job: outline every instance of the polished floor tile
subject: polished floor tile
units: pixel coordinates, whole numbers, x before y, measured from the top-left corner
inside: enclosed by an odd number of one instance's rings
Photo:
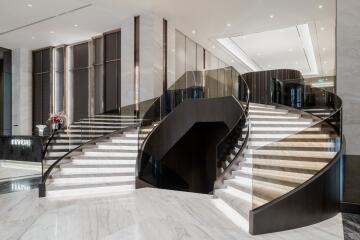
[[[105,239],[109,240],[116,239],[142,239],[146,240],[171,239],[261,239],[289,239],[293,240],[302,239],[330,240],[343,239],[343,231],[342,218],[340,214],[333,218],[318,224],[294,230],[257,236],[252,236],[240,228],[234,216],[228,216],[226,212],[219,208],[217,202],[222,200],[213,198],[209,195],[145,188],[122,194],[78,199],[57,200],[56,198],[38,198],[38,192],[34,190],[0,195],[0,239],[38,239],[74,239],[78,240]]]

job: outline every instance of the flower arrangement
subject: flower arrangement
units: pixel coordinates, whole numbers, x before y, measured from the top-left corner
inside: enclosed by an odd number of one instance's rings
[[[59,113],[51,114],[50,115],[48,121],[48,123],[51,127],[53,130],[57,130],[61,129],[65,122],[67,117],[66,118],[66,114],[63,112],[57,112]]]

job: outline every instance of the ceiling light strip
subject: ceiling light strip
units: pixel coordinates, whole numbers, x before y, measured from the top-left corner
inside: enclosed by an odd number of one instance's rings
[[[216,40],[228,51],[244,63],[250,70],[255,71],[261,71],[262,69],[251,59],[248,56],[241,48],[230,39],[228,38],[222,38]]]
[[[298,31],[300,39],[302,40],[303,46],[304,51],[310,67],[310,72],[303,75],[317,75],[320,73],[319,72],[316,60],[314,49],[310,32],[308,24],[303,24],[301,25],[297,25],[296,27]]]
[[[50,20],[54,18],[59,17],[64,15],[69,14],[82,9],[92,6],[94,4],[87,4],[80,7],[63,12],[59,14],[42,19],[25,25],[8,30],[0,33],[0,35],[4,35],[12,32],[26,28],[31,26],[34,25]]]

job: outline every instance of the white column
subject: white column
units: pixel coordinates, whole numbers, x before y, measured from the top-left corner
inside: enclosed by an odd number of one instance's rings
[[[360,30],[359,26],[360,14],[360,0],[338,0],[337,13],[337,94],[343,99],[343,132],[346,138],[346,155],[360,155],[360,74]]]
[[[12,52],[12,135],[32,135],[32,54],[30,50],[26,49],[14,49]]]

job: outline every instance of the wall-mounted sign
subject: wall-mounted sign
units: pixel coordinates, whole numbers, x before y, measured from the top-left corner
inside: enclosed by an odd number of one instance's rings
[[[31,145],[31,139],[23,139],[19,138],[17,139],[11,139],[11,145],[16,146],[21,146],[30,147]]]

